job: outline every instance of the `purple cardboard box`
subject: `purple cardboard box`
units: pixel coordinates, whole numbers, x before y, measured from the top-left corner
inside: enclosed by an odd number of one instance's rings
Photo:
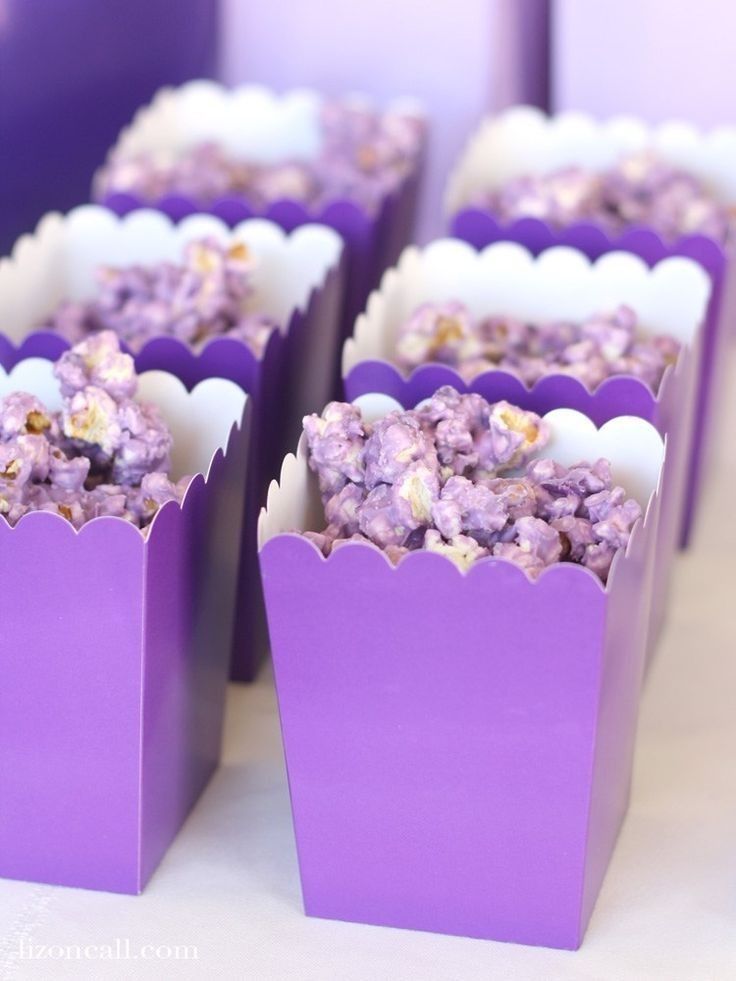
[[[320,144],[319,114],[322,98],[314,91],[295,89],[278,96],[264,87],[247,84],[230,90],[214,82],[192,81],[176,89],[162,89],[147,106],[138,111],[130,126],[123,130],[111,153],[126,155],[148,152],[172,155],[205,140],[218,142],[235,155],[259,162],[312,157]],[[411,237],[419,178],[418,170],[407,177],[397,191],[385,197],[376,213],[368,213],[364,207],[348,199],[334,200],[315,212],[296,200],[280,200],[261,211],[243,196],[228,196],[207,205],[179,195],[171,195],[154,202],[143,202],[133,194],[122,193],[98,195],[100,201],[121,215],[144,205],[156,207],[175,220],[203,211],[213,214],[232,226],[256,215],[270,219],[289,232],[307,223],[319,222],[336,230],[345,241],[348,267],[343,314],[344,331],[348,331],[384,268],[392,264]],[[422,114],[414,103],[396,102],[417,116]]]
[[[189,393],[177,379],[160,371],[141,375],[139,396],[157,402],[174,434],[173,474],[194,474],[181,506],[172,502],[162,507],[145,534],[119,517],[100,517],[76,531],[60,515],[30,512],[14,527],[0,519],[0,614],[4,638],[0,651],[0,769],[3,775],[3,803],[0,812],[0,876],[125,893],[140,893],[218,764],[235,604],[247,443],[246,395],[231,381],[208,379]],[[55,409],[61,403],[49,361],[33,358],[20,362],[10,374],[0,371],[0,395],[15,390],[31,391]]]
[[[699,176],[725,204],[736,204],[736,127],[723,127],[705,135],[685,123],[672,122],[650,127],[632,116],[621,116],[599,123],[586,114],[571,112],[549,117],[531,107],[518,107],[483,121],[475,132],[448,181],[445,203],[452,233],[480,247],[500,238],[512,238],[536,252],[553,244],[570,244],[594,258],[613,248],[631,251],[653,264],[668,255],[683,255],[697,260],[711,275],[713,286],[705,327],[697,392],[693,442],[682,541],[686,545],[693,533],[703,481],[707,472],[714,425],[723,382],[724,351],[736,316],[736,271],[731,248],[701,235],[686,236],[676,242],[664,243],[653,230],[635,226],[613,241],[600,227],[586,223],[555,231],[535,219],[526,219],[500,229],[496,217],[473,204],[478,194],[523,173],[538,173],[574,163],[597,170],[614,165],[624,154],[649,147],[665,161]]]
[[[667,257],[650,268],[642,260],[624,252],[611,252],[592,263],[582,252],[569,247],[549,248],[536,257],[517,243],[502,240],[480,251],[458,240],[440,240],[422,250],[407,248],[397,267],[386,274],[380,289],[370,297],[366,312],[357,319],[354,337],[346,342],[343,357],[343,384],[349,401],[370,392],[385,392],[405,406],[414,405],[447,383],[462,391],[477,391],[491,401],[503,399],[540,413],[564,407],[580,410],[599,426],[618,415],[635,415],[652,423],[667,442],[648,649],[653,652],[664,619],[671,571],[683,517],[693,424],[694,395],[703,338],[702,326],[710,292],[710,279],[694,261],[681,257]],[[667,369],[657,394],[638,378],[623,375],[610,378],[592,392],[571,376],[549,375],[529,389],[515,375],[504,371],[487,372],[466,383],[450,366],[436,364],[419,367],[407,377],[393,362],[396,330],[420,303],[450,299],[465,301],[476,316],[500,313],[545,321],[561,318],[580,319],[618,303],[628,303],[637,311],[645,332],[672,334],[684,345],[676,364]]]
[[[258,219],[243,222],[231,230],[214,216],[195,215],[176,225],[160,213],[147,208],[121,219],[105,208],[88,204],[65,215],[47,215],[33,234],[18,241],[11,258],[0,261],[0,364],[8,368],[26,356],[56,357],[69,345],[59,336],[36,329],[64,298],[84,299],[95,295],[95,269],[101,264],[121,265],[180,259],[184,243],[208,235],[227,242],[231,237],[248,245],[258,259],[250,308],[271,315],[283,329],[273,335],[260,359],[242,341],[215,337],[198,354],[176,338],[164,337],[148,342],[136,357],[137,370],[162,369],[178,376],[189,389],[205,378],[218,377],[234,381],[250,396],[253,418],[238,611],[233,660],[234,678],[251,681],[261,657],[264,630],[257,628],[263,618],[255,537],[258,512],[269,479],[274,476],[285,451],[299,436],[302,415],[320,408],[330,398],[343,284],[342,243],[334,231],[320,225],[304,225],[289,235],[272,222]]]
[[[545,571],[536,583],[504,559],[483,558],[463,574],[444,556],[426,552],[410,553],[394,568],[373,545],[348,543],[327,559],[293,529],[317,529],[324,525],[315,476],[308,468],[304,444],[284,462],[280,485],[273,485],[259,527],[260,554],[305,909],[308,915],[572,949],[580,944],[627,808],[658,518],[662,439],[648,422],[626,416],[614,419],[599,430],[580,413],[563,408],[547,415],[554,436],[545,453],[564,462],[606,455],[616,477],[646,509],[625,552],[618,554],[606,587],[585,568],[562,564]],[[395,401],[368,396],[361,401],[367,417],[390,410]]]

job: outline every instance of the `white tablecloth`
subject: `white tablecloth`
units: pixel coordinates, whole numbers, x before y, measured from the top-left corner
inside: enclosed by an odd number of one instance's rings
[[[666,633],[643,697],[631,807],[581,950],[562,952],[312,919],[303,916],[274,694],[269,670],[254,687],[232,687],[229,698],[224,763],[141,898],[0,881],[0,980],[64,978],[203,978],[312,981],[521,981],[628,979],[635,981],[727,981],[736,977],[736,513],[736,386],[732,386],[722,428],[724,443],[713,470],[695,548],[679,561]],[[115,940],[137,960],[27,960],[18,955],[40,947],[101,945],[91,952],[97,959]],[[146,944],[179,959],[140,959]]]

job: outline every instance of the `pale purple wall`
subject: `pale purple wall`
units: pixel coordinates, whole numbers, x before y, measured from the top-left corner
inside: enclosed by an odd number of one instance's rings
[[[730,0],[555,0],[553,17],[552,84],[553,107],[583,109],[603,117],[627,111],[637,113],[652,122],[679,116],[704,127],[736,121],[736,104],[731,83],[736,63],[736,5]]]
[[[492,108],[514,101],[543,101],[546,91],[546,0],[371,0],[363,5],[343,0],[322,0],[317,4],[287,0],[268,0],[262,3],[223,0],[222,77],[226,83],[262,82],[280,89],[301,85],[314,86],[332,96],[356,89],[383,99],[409,94],[422,98],[431,112],[433,125],[428,169],[421,206],[419,237],[424,239],[442,230],[441,197],[446,174],[480,116]],[[522,50],[533,52],[522,69]]]

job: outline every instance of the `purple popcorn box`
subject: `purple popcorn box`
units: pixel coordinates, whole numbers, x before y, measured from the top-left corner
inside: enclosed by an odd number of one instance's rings
[[[485,556],[463,574],[446,556],[412,551],[395,566],[372,544],[347,543],[325,559],[313,544],[295,531],[321,528],[324,522],[315,475],[308,469],[305,440],[284,462],[280,484],[273,484],[259,524],[260,555],[305,909],[308,915],[570,949],[579,946],[627,808],[659,512],[663,441],[652,425],[633,416],[613,419],[600,429],[575,410],[559,409],[546,415],[553,437],[543,453],[565,464],[603,456],[611,460],[614,477],[645,509],[626,550],[617,554],[606,586],[588,569],[564,563],[549,568],[534,582],[508,560]],[[374,418],[397,406],[389,396],[365,395],[360,401],[365,417]]]
[[[324,101],[316,91],[300,88],[277,94],[263,86],[243,85],[230,89],[212,81],[196,80],[177,88],[162,88],[121,133],[107,159],[143,153],[174,155],[204,142],[215,142],[236,157],[257,163],[271,163],[294,159],[313,159],[320,147],[319,113]],[[266,217],[289,232],[306,223],[318,222],[336,230],[346,243],[347,273],[343,310],[343,330],[346,335],[384,269],[391,265],[411,238],[420,176],[418,166],[395,190],[385,194],[375,212],[347,197],[327,201],[315,208],[289,197],[262,206],[242,194],[233,193],[205,203],[184,195],[166,195],[153,205],[175,220],[202,211],[213,214],[232,226],[254,216]],[[99,201],[121,215],[147,204],[134,193],[94,193]],[[423,112],[415,101],[402,99],[388,106],[423,120]]]
[[[686,235],[674,241],[665,241],[653,228],[632,226],[619,235],[612,234],[596,223],[584,222],[562,229],[551,229],[544,222],[529,218],[499,228],[500,220],[488,208],[476,206],[478,196],[499,187],[509,180],[525,174],[542,174],[567,166],[577,166],[598,172],[613,166],[626,154],[650,150],[667,165],[683,169],[702,181],[724,208],[731,210],[736,202],[736,128],[722,127],[705,134],[680,121],[651,126],[632,116],[619,116],[600,123],[584,113],[566,112],[552,117],[529,107],[516,107],[480,123],[448,181],[445,204],[452,233],[480,247],[500,238],[512,238],[536,252],[553,244],[570,244],[594,258],[613,248],[630,250],[651,264],[668,255],[685,255],[698,261],[711,275],[713,286],[705,323],[701,362],[697,384],[694,431],[682,539],[686,545],[693,533],[701,491],[707,471],[723,380],[724,351],[736,316],[736,276],[732,245],[701,234]]]
[[[172,476],[193,475],[181,504],[165,503],[144,533],[119,517],[97,517],[77,531],[61,515],[38,511],[28,513],[13,527],[0,518],[0,614],[3,626],[0,732],[0,765],[3,775],[3,804],[0,816],[0,876],[124,893],[140,893],[218,764],[234,619],[247,448],[247,395],[229,380],[207,379],[188,392],[177,378],[155,370],[140,376],[139,397],[158,405],[173,434]],[[8,373],[0,370],[0,397],[17,389],[35,394],[53,411],[62,403],[49,360],[29,357]]]
[[[231,229],[213,215],[193,215],[176,225],[163,214],[147,208],[121,218],[103,207],[87,204],[65,215],[47,214],[33,235],[20,238],[10,259],[0,261],[0,363],[7,368],[29,355],[55,359],[69,344],[57,334],[37,329],[63,299],[86,300],[96,294],[95,271],[99,265],[121,266],[181,260],[184,244],[206,236],[245,243],[257,259],[249,310],[268,314],[282,329],[273,333],[261,358],[239,339],[215,336],[197,352],[172,335],[151,340],[135,356],[138,371],[161,369],[178,376],[188,388],[211,376],[235,381],[251,397],[252,423],[237,620],[233,653],[233,677],[250,681],[258,668],[265,641],[256,544],[256,521],[265,490],[288,446],[297,440],[303,414],[319,409],[330,398],[338,337],[344,270],[341,239],[332,229],[316,224],[303,225],[289,234],[267,219],[248,219]]]
[[[652,267],[628,252],[615,251],[591,262],[583,252],[566,246],[547,249],[536,258],[520,244],[503,240],[480,251],[459,240],[438,240],[422,250],[410,246],[396,267],[385,274],[380,290],[371,295],[366,312],[358,318],[354,335],[344,346],[342,371],[346,397],[351,400],[372,392],[383,392],[410,408],[446,383],[463,392],[476,391],[491,401],[504,400],[541,414],[556,408],[573,408],[585,414],[599,426],[620,415],[635,415],[652,423],[667,442],[651,610],[649,652],[653,651],[666,613],[669,582],[684,512],[693,426],[695,387],[699,368],[710,280],[697,263],[684,257],[667,257]],[[645,333],[673,335],[682,345],[677,362],[666,369],[656,394],[644,381],[627,374],[610,377],[592,391],[576,378],[560,374],[544,376],[530,388],[509,371],[487,371],[467,382],[450,365],[425,364],[408,375],[393,363],[398,328],[421,303],[463,301],[475,316],[506,315],[541,323],[556,320],[578,321],[623,302],[634,308]]]

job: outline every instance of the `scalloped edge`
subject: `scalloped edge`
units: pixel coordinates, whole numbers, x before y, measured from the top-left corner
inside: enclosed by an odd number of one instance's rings
[[[288,308],[269,314],[276,320],[282,334],[286,333],[294,312],[305,313],[315,293],[324,286],[329,276],[342,265],[345,248],[344,240],[333,228],[314,222],[307,222],[288,232],[277,223],[261,217],[248,218],[231,227],[215,215],[193,214],[177,223],[161,212],[147,206],[122,216],[100,205],[90,204],[76,207],[67,213],[49,212],[41,218],[33,232],[19,237],[8,256],[0,260],[0,304],[11,309],[4,314],[9,318],[21,319],[16,309],[24,292],[20,287],[27,268],[38,264],[44,254],[54,252],[50,264],[57,275],[62,276],[66,256],[70,247],[68,239],[91,230],[95,236],[102,236],[114,247],[138,236],[144,242],[149,238],[152,228],[157,228],[172,252],[181,250],[186,243],[209,233],[224,241],[260,239],[265,262],[273,261],[271,248],[280,253],[276,271],[281,281],[289,271],[288,281],[299,286],[298,294],[288,298]],[[17,351],[28,338],[43,331],[27,330],[18,337],[3,334]],[[47,315],[56,307],[58,300],[48,302]],[[264,309],[256,294],[254,301],[258,309]],[[213,342],[228,339],[214,336],[205,346]],[[295,275],[300,264],[304,267],[302,276]],[[69,298],[71,291],[68,287],[64,292],[64,298]],[[145,253],[140,261],[145,264],[147,257]]]
[[[351,560],[338,558],[343,552],[347,554],[358,550],[360,554],[367,552],[375,552],[390,571],[404,568],[419,561],[440,563],[442,568],[450,567],[461,578],[471,577],[478,568],[499,566],[505,569],[510,568],[517,577],[535,587],[550,576],[562,574],[569,575],[571,569],[579,569],[582,574],[594,582],[601,591],[605,592],[606,588],[598,576],[586,567],[575,563],[565,563],[559,562],[547,567],[535,578],[531,578],[525,570],[510,560],[499,556],[485,556],[475,561],[466,569],[461,568],[445,555],[425,549],[418,549],[402,556],[396,564],[392,563],[385,552],[372,542],[347,542],[328,556],[324,556],[313,542],[297,532],[283,532],[265,542],[261,549],[268,548],[271,541],[287,539],[304,544],[296,547],[307,547],[314,553],[316,560],[326,564]],[[609,572],[609,582],[618,558],[618,552]]]
[[[162,115],[168,104],[174,106],[201,98],[202,93],[219,103],[218,112],[223,115],[233,107],[227,105],[250,98],[270,102],[271,114],[286,113],[290,107],[300,102],[306,107],[318,108],[327,98],[314,88],[302,86],[279,92],[262,84],[246,83],[231,87],[209,79],[193,79],[178,87],[166,86],[157,91],[148,104],[139,108],[129,123],[120,130],[117,137],[105,156],[104,162],[94,173],[92,183],[92,198],[117,210],[112,202],[117,195],[99,194],[97,190],[101,172],[115,154],[130,152],[129,145],[134,144],[132,152],[140,152],[141,146],[134,146],[144,128],[155,129],[156,115]],[[421,100],[411,96],[399,96],[386,101],[380,100],[367,93],[348,92],[339,97],[347,103],[406,113],[427,124],[429,115]],[[307,221],[318,221],[329,225],[330,211],[335,207],[352,206],[363,219],[370,221],[375,217],[375,212],[363,208],[346,198],[337,198],[329,202],[322,208],[308,208],[299,202],[284,197],[268,206],[262,212],[265,216],[274,208],[299,208]],[[166,195],[154,202],[127,193],[133,207],[162,207],[168,199],[174,198],[197,211],[215,212],[225,201],[238,201],[248,207],[254,215],[259,213],[245,196],[224,196],[211,203],[197,202],[187,196]],[[402,191],[415,172],[411,172],[390,194],[384,196],[383,203]],[[420,163],[426,149],[426,136],[417,158]]]
[[[606,584],[589,570],[575,563],[558,563],[546,569],[535,579],[531,579],[526,572],[507,559],[497,556],[485,556],[475,562],[466,570],[461,569],[447,556],[419,549],[416,554],[433,554],[439,560],[454,567],[461,576],[468,575],[476,567],[499,563],[513,567],[532,585],[538,585],[554,568],[574,569],[595,581],[604,593],[610,591],[617,577],[616,570],[623,560],[637,547],[640,538],[657,518],[668,443],[667,437],[662,439],[651,424],[637,417],[618,416],[598,428],[587,416],[572,409],[557,409],[543,416],[548,421],[549,417],[574,419],[575,424],[589,433],[601,433],[608,428],[620,428],[633,425],[647,433],[647,439],[658,442],[661,448],[656,481],[642,509],[643,515],[635,524],[625,549],[619,549],[614,557]],[[278,478],[270,481],[266,503],[260,510],[257,528],[258,551],[262,552],[273,539],[289,538],[304,541],[324,563],[331,562],[341,551],[349,549],[371,550],[381,554],[389,569],[398,570],[414,553],[403,556],[395,566],[375,543],[354,542],[346,544],[329,556],[324,556],[314,544],[297,531],[278,531],[268,525],[281,523],[284,516],[277,518],[277,514],[287,502],[287,490],[293,484],[300,484],[306,493],[300,495],[304,509],[316,511],[315,501],[318,497],[315,475],[309,470],[306,437],[303,433],[295,453],[286,454]],[[388,412],[393,407],[402,408],[400,403],[388,396],[376,393],[384,403]]]
[[[580,379],[562,372],[552,372],[539,378],[530,386],[511,369],[493,369],[482,372],[469,380],[463,379],[454,367],[438,362],[428,362],[417,367],[407,375],[393,363],[382,359],[368,359],[356,362],[343,377],[345,389],[349,386],[353,373],[360,369],[375,367],[391,376],[394,388],[409,388],[430,371],[447,375],[436,387],[449,385],[461,392],[471,392],[493,382],[496,378],[511,379],[518,384],[520,390],[529,395],[537,394],[545,388],[564,380],[573,389],[579,390],[585,397],[603,400],[608,396],[609,389],[625,383],[640,389],[651,398],[653,404],[657,402],[673,374],[681,375],[684,370],[686,348],[682,348],[675,364],[666,366],[659,388],[656,393],[650,384],[631,374],[620,374],[609,376],[592,389],[588,388]]]
[[[128,192],[120,192],[91,196],[96,203],[122,216],[141,209],[157,210],[166,215],[176,214],[176,223],[196,214],[208,214],[228,222],[222,215],[236,209],[245,214],[241,220],[268,220],[278,224],[282,221],[292,227],[300,227],[305,224],[317,224],[336,229],[350,222],[366,227],[380,221],[388,209],[403,196],[407,188],[417,177],[418,169],[405,175],[393,189],[385,193],[376,208],[370,208],[350,198],[336,197],[319,206],[307,203],[291,198],[279,198],[262,206],[244,195],[225,195],[210,201],[198,200],[183,194],[166,194],[153,200]]]
[[[490,175],[493,171],[493,163],[499,160],[498,149],[492,145],[493,137],[506,129],[511,133],[525,131],[527,154],[532,145],[540,156],[540,143],[552,147],[557,142],[558,147],[567,135],[571,147],[580,146],[581,134],[588,142],[589,148],[598,155],[599,166],[608,165],[616,154],[619,158],[623,152],[652,146],[664,160],[680,166],[709,183],[720,200],[727,205],[736,204],[736,125],[723,125],[701,130],[689,122],[674,118],[653,125],[632,114],[619,114],[599,121],[590,113],[569,110],[549,114],[534,106],[518,105],[485,117],[470,135],[447,179],[443,196],[443,211],[449,217],[466,206],[481,187],[480,181],[473,182],[469,173],[474,166]],[[517,173],[509,163],[513,158],[508,146],[503,156],[502,182]],[[700,152],[701,165],[694,165],[693,151]],[[567,152],[565,161],[579,161],[580,157]],[[522,167],[525,172],[542,172],[539,167]],[[484,187],[493,186],[489,181]]]
[[[556,281],[555,268],[564,266],[567,280],[572,280],[572,289],[582,282],[588,290],[598,287],[602,295],[612,290],[606,276],[618,271],[622,288],[629,292],[635,289],[654,300],[671,295],[671,279],[675,275],[680,281],[685,270],[691,279],[688,289],[683,288],[681,298],[691,292],[689,330],[683,321],[657,324],[657,330],[677,337],[683,348],[692,348],[705,321],[712,293],[712,280],[698,262],[685,256],[667,254],[650,266],[644,259],[625,250],[611,250],[593,260],[573,246],[558,244],[546,248],[537,255],[517,241],[496,240],[479,250],[462,239],[447,237],[435,240],[424,247],[409,246],[402,252],[396,265],[385,271],[378,287],[370,294],[365,309],[356,320],[352,336],[345,341],[340,361],[343,380],[359,364],[367,360],[393,364],[386,352],[393,346],[389,336],[400,319],[395,308],[402,305],[402,294],[409,290],[412,280],[432,281],[432,267],[451,266],[457,271],[456,281],[462,284],[450,298],[473,304],[463,286],[471,285],[478,291],[494,273],[500,281],[511,267],[515,267],[515,273],[537,297],[544,285]],[[419,283],[413,286],[417,304],[429,300]],[[410,378],[423,365],[403,377]],[[611,377],[636,378],[632,374]],[[552,304],[559,303],[559,298],[552,296]],[[555,312],[550,317],[567,315]],[[527,314],[511,311],[520,317]]]
[[[450,215],[449,236],[459,238],[479,250],[499,240],[508,240],[522,244],[537,254],[550,248],[560,245],[582,250],[579,242],[596,238],[595,250],[600,255],[613,251],[626,251],[640,257],[651,267],[663,259],[677,254],[692,259],[694,252],[701,253],[695,260],[713,276],[719,274],[727,258],[726,250],[715,240],[700,233],[683,235],[673,240],[666,240],[654,229],[645,225],[633,224],[618,232],[611,232],[593,221],[579,221],[559,228],[539,218],[528,216],[504,222],[490,210],[476,205],[467,205]],[[488,226],[487,242],[478,245],[456,229],[461,223],[472,219],[477,220]]]

